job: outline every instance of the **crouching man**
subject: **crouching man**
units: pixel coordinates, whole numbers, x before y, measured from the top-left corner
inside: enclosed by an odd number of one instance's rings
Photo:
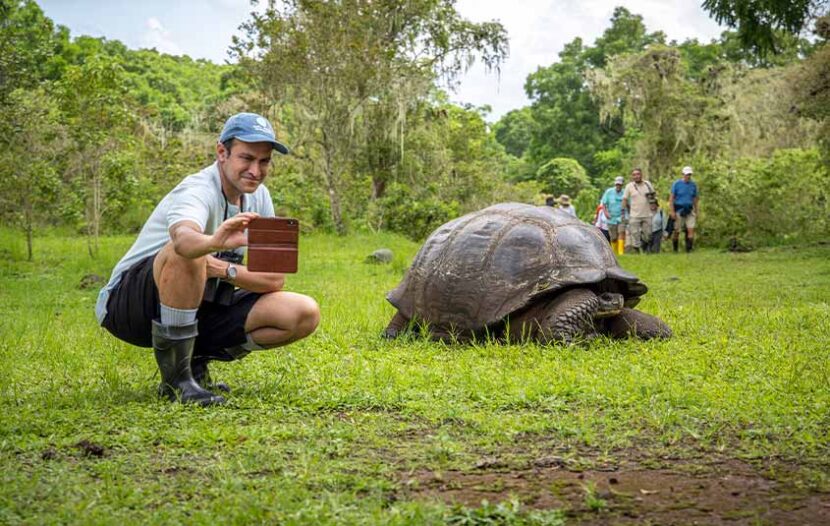
[[[245,230],[250,220],[258,216],[273,217],[275,213],[269,192],[263,184],[270,166],[272,151],[287,154],[288,148],[277,141],[271,124],[263,117],[248,112],[232,116],[226,122],[216,147],[216,163],[186,178],[162,199],[146,222],[134,244],[115,267],[108,283],[100,292],[96,306],[96,315],[100,324],[116,337],[133,345],[153,348],[161,376],[160,395],[168,398],[207,406],[224,403],[226,398],[207,389],[230,391],[226,384],[210,384],[208,365],[211,360],[228,361],[238,360],[254,350],[274,348],[294,342],[313,333],[319,323],[320,313],[317,303],[311,297],[283,290],[283,274],[250,272],[240,263],[246,243]]]

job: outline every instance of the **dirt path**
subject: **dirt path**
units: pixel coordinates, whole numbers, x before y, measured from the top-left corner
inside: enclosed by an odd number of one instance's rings
[[[430,498],[477,508],[483,499],[493,503],[516,497],[526,506],[542,509],[558,508],[564,510],[572,523],[601,524],[720,524],[830,525],[830,493],[809,492],[765,477],[749,464],[734,459],[708,465],[682,462],[658,469],[649,469],[636,462],[592,470],[574,471],[560,457],[543,457],[534,461],[525,469],[508,469],[492,459],[481,460],[474,471],[452,471],[440,473],[425,470],[402,475],[405,498]]]

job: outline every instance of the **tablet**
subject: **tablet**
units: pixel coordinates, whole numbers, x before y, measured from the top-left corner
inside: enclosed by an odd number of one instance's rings
[[[272,218],[257,217],[249,222],[248,230],[247,270],[257,272],[296,273],[298,269],[298,251],[299,223],[298,219],[276,217]]]

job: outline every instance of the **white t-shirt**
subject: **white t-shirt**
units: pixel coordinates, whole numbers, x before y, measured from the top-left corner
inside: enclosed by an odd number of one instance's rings
[[[102,324],[107,312],[106,308],[110,293],[120,281],[122,274],[136,263],[161,250],[170,240],[169,228],[180,221],[192,221],[198,224],[205,234],[212,235],[224,220],[240,212],[239,207],[228,203],[223,195],[217,163],[187,177],[162,199],[146,222],[133,245],[114,268],[109,282],[99,293],[95,309],[98,322]],[[243,211],[253,211],[265,217],[274,217],[275,213],[269,190],[261,184],[253,194],[243,194]]]
[[[608,220],[605,215],[604,208],[599,208],[597,214],[597,216],[595,221],[594,226],[602,230],[608,230]]]

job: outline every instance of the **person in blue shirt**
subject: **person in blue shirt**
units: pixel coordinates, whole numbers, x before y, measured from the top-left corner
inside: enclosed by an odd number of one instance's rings
[[[672,241],[674,253],[679,251],[679,235],[681,230],[685,231],[685,251],[690,253],[693,249],[694,232],[696,225],[699,207],[699,195],[696,183],[690,180],[694,171],[690,165],[682,168],[682,178],[675,181],[671,188],[669,207],[670,214],[675,224]]]
[[[611,245],[614,251],[617,255],[621,255],[624,249],[625,235],[625,227],[623,219],[623,210],[622,203],[624,191],[623,190],[624,178],[621,176],[616,177],[614,186],[607,189],[601,199],[601,203],[607,222]]]

